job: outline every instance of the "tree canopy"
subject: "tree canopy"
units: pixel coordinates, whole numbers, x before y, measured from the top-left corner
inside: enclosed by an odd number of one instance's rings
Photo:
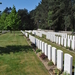
[[[74,19],[75,15],[75,0],[42,0],[40,4],[39,2],[39,4],[36,8],[36,9],[31,11],[30,13],[32,17],[33,19],[34,17],[34,21],[38,28],[46,29],[61,30],[71,30],[75,28],[75,22],[74,24],[75,18]]]
[[[60,30],[75,30],[75,0],[42,0],[35,9],[29,12],[28,11],[28,10],[24,8],[25,9],[20,9],[17,11],[16,12],[16,8],[14,5],[11,9],[11,7],[6,7],[2,13],[1,12],[0,19],[0,29],[4,29],[15,30],[22,30],[20,29],[24,30],[37,29],[39,28],[44,29]]]
[[[31,17],[27,10],[28,9],[20,9],[17,11],[16,12],[16,7],[13,5],[12,9],[11,7],[6,7],[2,13],[0,17],[0,30],[4,30],[2,29],[9,30],[21,30],[22,29],[23,30],[28,29],[26,30],[30,29],[34,29],[35,27],[33,26],[36,26],[32,23],[34,22],[32,18],[31,20]]]

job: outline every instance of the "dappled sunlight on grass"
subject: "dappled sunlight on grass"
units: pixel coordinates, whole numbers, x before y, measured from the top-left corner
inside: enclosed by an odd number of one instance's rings
[[[8,33],[0,36],[0,75],[49,75],[48,71],[46,69],[39,59],[38,59],[36,55],[32,49],[32,47],[28,45],[27,39],[23,36],[25,35],[21,35],[23,34],[19,32],[15,32],[15,36],[13,33]]]
[[[4,47],[0,47],[0,54],[10,54],[10,52],[16,53],[17,52],[26,51],[24,52],[32,51],[31,47],[27,45],[25,46],[21,45],[23,46],[19,45],[14,45],[10,46],[11,45]]]

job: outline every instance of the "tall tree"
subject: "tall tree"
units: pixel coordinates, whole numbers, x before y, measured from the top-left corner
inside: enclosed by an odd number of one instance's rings
[[[1,2],[0,2],[1,5],[3,3]],[[0,11],[1,13],[1,9]]]
[[[5,27],[6,29],[10,28],[12,30],[18,30],[18,28],[20,21],[20,16],[19,18],[17,11],[16,13],[16,9],[14,5],[11,12],[8,16],[7,15],[5,22],[6,26]]]
[[[31,17],[27,10],[28,9],[19,9],[18,12],[19,17],[20,15],[21,22],[19,26],[19,29],[25,30],[34,29],[33,19]]]
[[[6,7],[3,12],[9,14],[11,13],[12,8],[10,7]]]
[[[0,18],[0,30],[4,29],[5,26],[5,22],[7,15],[6,13],[2,13],[2,14]]]
[[[52,11],[49,11],[48,14],[48,25],[49,29],[52,29]]]

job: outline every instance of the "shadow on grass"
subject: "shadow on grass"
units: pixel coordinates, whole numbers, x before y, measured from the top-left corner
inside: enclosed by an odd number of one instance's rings
[[[17,52],[25,51],[26,52],[33,51],[31,47],[32,46],[29,46],[25,45],[27,46],[23,45],[25,46],[17,45],[12,45],[12,46],[0,47],[0,54],[10,54],[10,52],[16,53]]]

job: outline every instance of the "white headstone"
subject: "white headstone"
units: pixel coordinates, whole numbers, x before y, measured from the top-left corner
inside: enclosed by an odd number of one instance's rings
[[[72,40],[72,35],[70,35],[70,39]]]
[[[56,40],[56,36],[54,36],[54,43]]]
[[[38,47],[40,50],[40,40],[38,40]]]
[[[64,72],[66,72],[70,74],[71,75],[72,75],[72,65],[73,57],[69,54],[65,53],[67,54],[64,54]]]
[[[38,48],[38,39],[36,39],[36,45]]]
[[[58,36],[56,36],[56,44],[58,44],[58,40],[59,42],[58,37]]]
[[[71,41],[72,40],[68,39],[68,47],[70,47]]]
[[[39,40],[37,40],[37,46],[39,49]]]
[[[42,42],[42,53],[45,53],[45,44],[46,43]]]
[[[73,50],[75,50],[75,40],[72,40],[72,45],[71,45]]]
[[[60,70],[64,69],[63,68],[63,51],[59,50],[57,50],[57,68]]]
[[[52,61],[54,64],[55,66],[56,64],[57,57],[56,54],[57,54],[56,49],[55,47],[52,47]]]
[[[42,50],[42,41],[40,41],[40,50]]]
[[[51,60],[52,60],[52,46],[50,45],[48,45],[48,59]]]
[[[64,40],[62,36],[61,38],[61,44],[63,47],[64,44]]]
[[[64,47],[67,47],[67,40],[68,39],[64,38]]]
[[[59,46],[61,42],[61,38],[59,36]]]
[[[75,40],[75,36],[73,36],[73,40]]]
[[[70,39],[70,36],[68,34],[68,39]]]
[[[48,46],[46,42],[45,45],[45,55],[48,56]]]

